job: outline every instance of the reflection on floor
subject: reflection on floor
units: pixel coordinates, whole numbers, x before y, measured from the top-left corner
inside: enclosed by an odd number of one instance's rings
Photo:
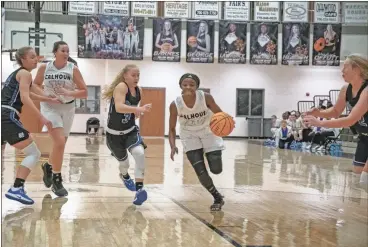
[[[103,137],[72,136],[68,141],[63,168],[63,174],[65,185],[69,192],[68,198],[56,198],[51,191],[42,185],[42,170],[38,167],[32,172],[26,185],[27,193],[37,202],[32,206],[25,206],[5,199],[4,194],[14,180],[15,164],[19,165],[22,157],[16,156],[13,148],[7,147],[2,168],[2,246],[77,246],[105,246],[167,247],[181,246],[185,247],[266,245],[283,247],[290,246],[343,246],[366,247],[368,243],[368,230],[367,193],[358,186],[359,178],[351,174],[351,159],[316,155],[285,150],[275,150],[258,145],[252,144],[245,140],[226,140],[227,148],[223,155],[224,165],[223,174],[216,176],[212,175],[215,184],[225,196],[226,203],[222,212],[210,213],[209,208],[212,200],[208,193],[202,188],[192,168],[181,150],[173,163],[170,159],[170,147],[167,139],[144,139],[147,144],[145,184],[149,194],[149,200],[141,207],[131,206],[134,194],[123,187],[118,176],[118,164],[110,154]],[[134,160],[130,157],[132,166],[129,173],[134,174]],[[179,150],[183,149],[178,139]]]

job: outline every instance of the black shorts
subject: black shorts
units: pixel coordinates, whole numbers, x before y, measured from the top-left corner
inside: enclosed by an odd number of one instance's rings
[[[1,112],[1,144],[3,145],[7,143],[11,145],[13,145],[25,140],[29,139],[29,132],[24,128],[22,124],[19,120],[19,117],[15,111],[8,109],[2,107]]]
[[[354,159],[353,164],[356,166],[364,166],[368,159],[368,136],[360,135],[356,150]]]
[[[121,161],[125,160],[128,156],[127,151],[136,146],[141,145],[145,148],[146,148],[146,146],[143,141],[141,136],[140,135],[138,127],[135,128],[135,129],[127,134],[123,135],[113,135],[109,133],[106,133],[106,137],[107,145],[112,154],[117,160]]]

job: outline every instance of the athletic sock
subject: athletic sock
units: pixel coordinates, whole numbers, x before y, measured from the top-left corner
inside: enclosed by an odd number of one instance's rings
[[[222,199],[222,196],[221,195],[215,187],[213,186],[212,188],[208,190],[214,198],[216,200]]]
[[[126,180],[130,179],[130,176],[127,172],[126,174],[122,174],[122,177]]]
[[[136,187],[136,191],[137,191],[143,188],[143,182],[137,182],[135,183]]]
[[[20,178],[16,178],[14,184],[14,188],[16,188],[23,187],[25,182],[25,180]]]

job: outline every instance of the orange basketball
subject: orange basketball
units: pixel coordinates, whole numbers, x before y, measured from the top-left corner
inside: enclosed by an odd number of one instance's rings
[[[197,38],[194,36],[190,36],[187,41],[188,45],[192,47],[196,45],[197,43]]]
[[[320,38],[314,43],[314,47],[315,51],[319,52],[323,50],[325,46],[326,42],[324,38]]]
[[[165,43],[161,45],[161,51],[166,52],[171,52],[172,50],[172,45],[168,43]]]
[[[222,137],[227,136],[232,132],[235,127],[235,123],[232,117],[228,114],[224,112],[219,112],[215,114],[214,114],[211,119],[210,126],[211,131],[217,136]]]

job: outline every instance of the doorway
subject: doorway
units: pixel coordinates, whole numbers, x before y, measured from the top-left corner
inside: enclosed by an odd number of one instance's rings
[[[165,127],[165,118],[166,88],[153,88],[143,87],[142,92],[143,96],[140,105],[142,106],[146,104],[152,104],[152,108],[150,112],[146,113],[139,118],[140,133],[142,136],[157,137],[164,137]]]

